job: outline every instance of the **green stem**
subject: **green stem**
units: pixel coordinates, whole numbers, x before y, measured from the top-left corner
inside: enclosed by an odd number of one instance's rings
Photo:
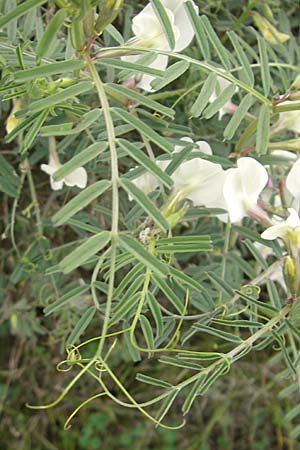
[[[25,168],[30,190],[32,200],[34,207],[36,217],[37,221],[37,225],[38,237],[41,238],[43,237],[43,228],[40,211],[38,200],[34,183],[31,171],[29,160],[26,158],[24,162],[24,166]]]
[[[130,330],[130,339],[131,343],[136,349],[141,350],[145,350],[136,344],[135,337],[135,331],[142,309],[144,305],[147,293],[149,289],[149,285],[151,280],[151,271],[148,267],[146,270],[144,283],[139,303],[137,308],[135,314]]]
[[[197,381],[200,375],[204,374],[208,374],[218,366],[221,361],[228,361],[228,364],[234,358],[250,347],[252,347],[254,343],[268,333],[279,323],[287,317],[290,312],[292,305],[287,305],[275,316],[266,323],[255,333],[236,347],[226,354],[223,354],[222,357],[211,364],[200,372],[173,386],[172,387],[153,399],[142,403],[137,403],[124,387],[120,381],[110,369],[106,362],[102,360],[101,363],[107,372],[131,402],[127,403],[119,399],[114,397],[104,385],[103,381],[92,372],[88,371],[100,384],[105,390],[108,396],[121,405],[128,408],[135,408],[139,410],[145,415],[144,407],[153,405],[170,395],[170,390],[172,389],[181,390],[192,383]],[[87,370],[91,365],[90,363],[86,366]],[[85,367],[79,363],[81,362],[76,362],[81,367]],[[180,349],[175,349],[179,352],[180,352]],[[197,352],[190,352],[193,353],[197,354]],[[150,419],[153,420],[153,419],[150,415]]]
[[[283,104],[275,106],[274,107],[273,109],[274,113],[284,112],[291,111],[296,111],[300,110],[300,103],[298,102],[292,102],[288,104]]]
[[[100,357],[103,350],[105,340],[105,336],[107,333],[111,313],[115,278],[115,269],[117,249],[118,228],[119,216],[119,196],[118,187],[119,179],[118,160],[115,135],[114,126],[110,111],[110,106],[105,91],[104,86],[94,64],[91,60],[89,55],[86,53],[85,58],[88,69],[93,79],[102,108],[104,116],[110,149],[111,165],[112,200],[112,214],[111,237],[110,268],[110,273],[108,290],[106,308],[101,337],[97,352],[97,357]],[[97,277],[97,273],[94,273],[94,277]]]
[[[267,333],[271,331],[273,327],[283,320],[289,313],[291,309],[291,305],[287,305],[274,317],[271,319],[264,325],[255,333],[232,350],[223,356],[230,362],[234,357],[238,355],[244,351],[248,348],[253,346],[256,341],[261,338]],[[175,386],[177,389],[181,389],[187,386],[198,379],[199,375],[206,373],[210,373],[214,368],[220,364],[220,360],[217,360],[209,366],[199,373],[187,379]]]
[[[128,51],[136,53],[142,53],[153,52],[175,58],[175,59],[182,60],[186,61],[193,65],[197,66],[208,72],[213,72],[217,75],[227,80],[237,86],[241,89],[254,96],[260,103],[268,105],[270,107],[272,106],[272,102],[266,97],[258,91],[230,74],[205,62],[196,60],[194,58],[174,52],[170,52],[152,49],[140,48],[139,47],[135,48],[130,47],[130,49],[125,46],[123,47],[113,47],[108,50],[99,51],[96,57],[115,56],[115,52],[119,53],[120,52],[125,51],[125,55]]]
[[[231,232],[231,223],[228,221],[226,225],[225,237],[224,244],[222,260],[221,271],[221,279],[223,280],[225,279],[226,265],[226,260],[229,247],[230,238]],[[221,304],[222,302],[222,291],[220,291],[220,293],[219,298]]]
[[[18,195],[15,199],[13,203],[11,216],[10,227],[10,234],[12,245],[17,255],[19,259],[20,257],[20,253],[17,246],[15,238],[15,231],[16,213],[18,205],[19,200],[23,186],[26,175],[25,171],[22,174],[18,191]]]

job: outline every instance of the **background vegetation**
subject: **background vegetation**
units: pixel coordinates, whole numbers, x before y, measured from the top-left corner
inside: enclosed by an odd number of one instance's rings
[[[300,449],[297,418],[286,416],[299,402],[299,386],[287,375],[282,354],[276,346],[251,353],[232,367],[230,375],[219,378],[206,395],[197,397],[184,428],[176,431],[157,429],[137,411],[122,408],[106,398],[91,403],[76,415],[69,430],[63,430],[65,420],[79,404],[95,393],[95,381],[88,377],[76,385],[62,403],[52,409],[33,411],[24,404],[46,404],[58,396],[63,388],[74,376],[73,372],[60,373],[55,366],[65,358],[65,343],[90,301],[90,297],[84,293],[75,298],[69,307],[46,317],[43,309],[52,301],[53,285],[61,293],[67,288],[78,286],[78,281],[90,278],[93,266],[88,264],[72,272],[73,279],[64,275],[47,275],[46,271],[69,252],[68,244],[86,237],[87,231],[74,221],[70,226],[54,228],[50,219],[71,197],[69,189],[60,193],[51,192],[48,178],[40,169],[40,163],[47,161],[48,139],[39,135],[31,147],[29,156],[34,189],[22,175],[25,169],[19,155],[18,140],[7,141],[5,127],[12,105],[7,96],[1,104],[1,136],[0,164],[11,176],[16,195],[0,183],[1,236],[0,249],[0,431],[0,448],[20,450],[119,450],[123,449],[146,450],[213,450],[230,449],[235,450]],[[265,16],[271,8],[279,30],[294,36],[299,45],[300,2],[291,0],[253,1],[198,1],[200,12],[208,17],[222,42],[227,45],[226,31],[233,29],[256,51],[257,47],[253,19],[249,13],[254,9]],[[175,131],[170,127],[165,134],[191,135],[209,142],[218,156],[226,158],[234,149],[235,142],[223,143],[223,131],[230,118],[202,120],[190,117],[190,109],[199,93],[191,87],[205,80],[205,74],[193,69],[151,97],[175,109],[177,127]],[[6,30],[0,32],[0,52],[5,60],[2,64],[2,87],[8,72],[18,65],[15,49],[18,44],[26,63],[34,56],[36,37],[40,37],[55,11],[54,2],[49,1],[40,8],[21,18],[18,23],[9,27],[8,33],[11,49],[2,45],[7,43]],[[215,248],[211,257],[188,254],[180,257],[179,262],[189,275],[206,285],[205,272],[219,270],[224,244],[224,226],[216,219],[211,219],[210,214],[191,210],[187,220],[195,215],[196,219],[190,223],[182,221],[179,226],[183,232],[191,227],[194,234],[211,234]],[[143,372],[159,379],[169,378],[178,382],[186,376],[187,369],[156,363],[158,356],[146,357],[132,352],[124,339],[121,350],[113,354],[111,363],[116,374],[138,400],[143,401],[135,379],[137,373]],[[237,288],[256,276],[259,270],[245,242],[250,236],[242,236],[237,241],[237,250],[230,252],[226,264],[226,282]],[[110,194],[105,192],[100,201],[94,201],[78,218],[92,227],[110,228]],[[85,148],[90,141],[89,129],[82,135],[59,137],[58,150],[64,161],[68,161],[75,151]],[[146,1],[126,0],[114,24],[126,40],[130,35],[131,18]],[[107,177],[109,161],[105,154],[99,160],[90,162],[89,172],[92,182]],[[291,70],[274,76],[273,94],[284,91],[294,81],[295,73]],[[66,36],[61,29],[48,56],[60,60],[66,51]],[[287,55],[280,47],[275,56],[278,61],[299,65],[300,47],[291,48]],[[201,349],[212,350],[211,335],[194,334],[189,341],[190,348],[197,350],[201,339]],[[218,304],[219,293],[215,286],[207,286],[212,292],[213,304],[206,304],[206,310],[193,299],[194,314],[213,311]],[[121,197],[121,218],[126,226],[133,226],[130,215],[132,206],[124,192]],[[35,204],[35,192],[41,209],[44,238],[39,237]],[[84,334],[85,339],[99,335],[99,321],[92,321]],[[170,410],[169,421],[176,423],[181,415],[181,404],[176,405]],[[214,351],[229,351],[229,343],[213,338]],[[3,14],[16,5],[15,1],[1,0],[0,9]],[[136,165],[128,158],[122,158],[121,173]],[[106,32],[95,45],[113,44],[110,35]],[[184,53],[199,59],[199,48],[194,44]],[[105,139],[105,125],[101,123],[92,132]],[[89,94],[86,104],[96,108],[100,105],[95,96]],[[263,286],[262,298],[267,299],[273,286]],[[44,87],[41,80],[35,87],[37,98]],[[108,70],[105,74],[109,82],[114,79],[114,71]],[[81,108],[78,103],[78,110],[70,111],[68,116],[71,120]],[[117,272],[118,283],[124,278],[126,271]],[[14,224],[15,246],[11,241],[12,220]],[[276,295],[283,295],[279,285],[275,286]],[[153,394],[160,389],[150,385]],[[250,219],[243,224],[252,226]],[[275,261],[271,255],[267,263]],[[115,386],[111,383],[110,389],[114,392]],[[89,349],[91,355],[96,346]]]

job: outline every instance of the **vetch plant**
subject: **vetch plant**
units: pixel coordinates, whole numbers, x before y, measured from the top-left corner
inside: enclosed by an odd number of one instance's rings
[[[141,413],[155,425],[172,431],[184,426],[194,405],[223,377],[231,377],[231,367],[243,358],[250,362],[254,352],[262,351],[266,360],[276,347],[278,363],[293,394],[299,390],[299,336],[297,314],[300,275],[298,210],[293,201],[298,199],[298,162],[277,151],[300,152],[299,140],[287,137],[294,127],[282,120],[283,114],[298,114],[299,102],[290,96],[299,92],[294,83],[300,67],[286,60],[286,53],[300,54],[299,38],[294,37],[271,48],[258,30],[251,30],[250,45],[239,26],[244,16],[226,30],[215,29],[193,0],[152,0],[141,10],[137,7],[131,25],[134,37],[128,40],[129,28],[122,37],[123,13],[127,24],[130,10],[118,0],[59,1],[27,0],[1,13],[0,22],[3,37],[0,47],[2,74],[0,91],[7,117],[6,152],[0,155],[0,188],[6,200],[5,227],[1,237],[5,245],[10,241],[9,258],[3,258],[4,273],[15,295],[24,298],[24,308],[43,309],[43,321],[36,331],[60,343],[66,355],[53,357],[66,385],[50,403],[44,404],[32,394],[26,398],[28,407],[36,410],[59,407],[68,397],[75,399],[73,387],[89,385],[87,398],[81,399],[66,421],[65,428],[92,402],[100,411],[104,400]],[[33,331],[12,303],[8,313],[15,335],[23,329]],[[256,244],[268,245],[271,253],[265,259]],[[298,406],[293,404],[289,424],[299,415]],[[276,275],[284,273],[288,295]],[[181,405],[182,417],[175,415],[174,403]],[[50,175],[51,190],[40,170]],[[294,436],[300,435],[300,428],[292,422]],[[14,105],[9,113],[6,102],[12,98]],[[285,248],[275,239],[283,239]]]

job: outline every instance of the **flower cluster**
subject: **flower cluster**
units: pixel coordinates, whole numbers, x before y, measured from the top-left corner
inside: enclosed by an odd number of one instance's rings
[[[253,158],[249,157],[240,158],[237,162],[237,167],[224,170],[220,164],[212,162],[206,159],[193,155],[193,153],[198,152],[208,155],[212,155],[212,150],[208,143],[204,141],[197,141],[189,159],[183,162],[175,171],[172,175],[174,185],[173,190],[178,199],[186,198],[191,200],[195,206],[203,206],[211,208],[220,208],[226,210],[229,216],[229,220],[233,223],[240,221],[244,216],[262,216],[263,214],[257,204],[259,196],[266,185],[268,181],[268,174],[264,166]],[[147,173],[140,176],[134,180],[135,184],[147,194],[158,187],[158,180],[152,175]],[[161,169],[165,169],[168,164],[168,161],[156,161]],[[175,146],[174,153],[179,152],[183,146]],[[191,138],[183,138],[183,142],[192,142]],[[221,220],[227,220],[227,216],[221,215]]]

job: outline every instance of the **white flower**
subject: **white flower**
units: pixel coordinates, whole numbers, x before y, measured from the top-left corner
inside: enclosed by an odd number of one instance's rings
[[[134,41],[138,40],[139,45],[144,47],[157,49],[158,50],[171,50],[169,44],[158,17],[155,13],[151,4],[148,4],[138,15],[133,18],[132,23],[132,30],[135,36]],[[169,19],[175,39],[175,46],[173,50],[176,52],[180,52],[188,46],[192,40],[194,35],[194,31],[184,7],[185,0],[161,0]],[[196,5],[192,2],[195,9],[198,12]]]
[[[136,16],[132,19],[132,30],[135,36],[129,42],[129,44],[158,50],[179,52],[185,49],[191,42],[194,36],[194,31],[187,14],[184,6],[185,0],[160,0],[165,9],[172,27],[175,40],[175,44],[174,49],[171,49],[158,17],[155,12],[151,4],[149,4]],[[168,57],[164,55],[158,55],[149,67],[161,70],[165,70],[168,63]],[[152,91],[151,82],[155,77],[148,75],[141,75],[137,85],[140,88],[150,92]],[[121,58],[133,62],[139,59],[140,55],[131,55]],[[198,7],[192,2],[194,8],[198,13]]]
[[[271,154],[276,156],[285,158],[288,162],[293,161],[297,159],[297,155],[294,153],[289,151],[283,150],[275,150],[271,152]]]
[[[146,194],[148,194],[155,190],[159,185],[157,178],[149,172],[145,172],[145,173],[134,179],[133,182],[136,186],[137,187]],[[129,197],[130,202],[132,198],[133,197]]]
[[[60,181],[54,181],[53,175],[61,166],[61,165],[57,158],[50,155],[48,164],[41,164],[41,170],[50,175],[50,185],[53,190],[59,190],[63,188],[64,182],[68,186],[76,186],[82,189],[86,187],[87,183],[87,174],[86,170],[82,167],[77,168],[72,172],[66,176]]]
[[[300,237],[300,219],[297,213],[292,207],[288,209],[290,216],[285,220],[281,221],[281,223],[273,225],[265,230],[261,235],[262,238],[268,240],[273,240],[279,238],[285,240],[289,239],[293,235],[299,235],[298,240]]]
[[[250,214],[258,211],[257,202],[260,194],[268,182],[268,174],[264,166],[254,159],[250,157],[245,157],[237,160],[237,168],[229,169],[226,172],[226,179],[224,185],[223,191],[226,203],[226,208],[229,214],[231,223],[239,222],[244,217]]]
[[[148,92],[153,92],[154,90],[151,85],[151,83],[155,78],[154,76],[146,74],[140,74],[135,77],[135,86]],[[164,55],[157,55],[155,59],[148,65],[148,67],[159,70],[164,71],[166,70],[168,63],[168,56]],[[135,62],[141,57],[136,55],[129,55],[121,58],[124,60],[131,62]]]
[[[223,195],[223,186],[226,175],[221,165],[198,157],[187,161],[183,162],[173,174],[172,178],[174,182],[174,190],[182,193],[182,196],[191,200],[195,206],[203,206],[217,208],[225,208],[225,201]],[[208,143],[204,141],[198,141],[194,144],[196,148],[192,151],[199,151],[206,154],[211,155],[212,151]],[[175,146],[175,153],[181,150],[182,146]],[[189,142],[194,142],[189,138],[183,138],[182,140]]]
[[[197,157],[190,160],[182,162],[180,166],[175,171],[171,176],[174,183],[173,189],[176,194],[180,194],[181,197],[191,199],[195,206],[202,206],[218,208],[226,208],[225,200],[223,196],[223,184],[227,173],[222,169],[221,165],[206,160],[199,157]],[[148,194],[155,189],[159,184],[155,176],[149,173],[145,173],[134,180],[135,185]],[[196,141],[194,151],[198,151],[211,156],[212,151],[208,143],[204,141]],[[157,161],[158,166],[163,170],[168,166],[169,160]],[[175,148],[174,153],[180,152],[183,146],[177,145]],[[182,141],[193,143],[192,139],[188,138],[181,138]]]
[[[211,95],[209,99],[210,103],[214,102],[221,92],[225,90],[228,86],[232,84],[231,82],[224,78],[220,76],[217,76],[217,87]],[[227,113],[231,113],[235,111],[236,109],[236,105],[234,105],[231,101],[227,101],[219,111],[219,120],[221,120],[223,116]],[[238,88],[236,88],[236,93],[238,90]]]
[[[280,113],[279,115],[279,119],[280,129],[287,129],[299,134],[300,134],[300,111],[298,110],[296,111],[285,111]],[[280,104],[282,105],[292,104],[294,103],[290,101],[286,101],[282,103]]]
[[[293,165],[286,179],[286,186],[288,190],[291,194],[296,200],[300,200],[300,159],[298,159]]]

